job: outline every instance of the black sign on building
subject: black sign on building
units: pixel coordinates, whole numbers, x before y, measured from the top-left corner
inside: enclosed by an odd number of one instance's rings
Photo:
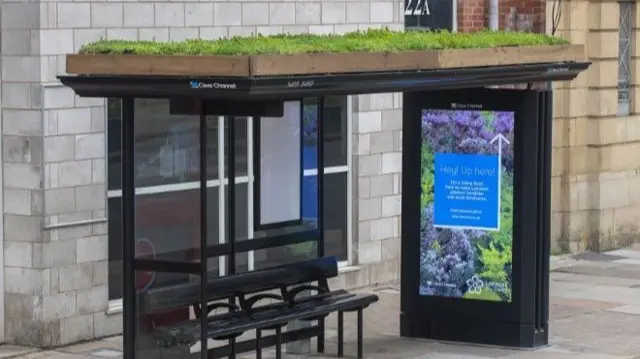
[[[454,0],[404,0],[405,8],[404,14],[405,18],[405,28],[408,30],[446,30],[453,31],[453,10]]]

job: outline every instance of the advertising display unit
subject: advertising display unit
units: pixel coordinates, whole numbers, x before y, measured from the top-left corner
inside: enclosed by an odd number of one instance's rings
[[[551,92],[544,90],[492,89],[477,88],[451,91],[404,93],[402,220],[401,335],[405,336],[523,347],[532,347],[546,344],[548,340],[548,189],[548,156]]]
[[[453,109],[421,109],[421,136],[420,277],[420,295],[511,302],[511,280],[513,233],[513,158],[514,112],[473,109],[477,104],[452,104]]]

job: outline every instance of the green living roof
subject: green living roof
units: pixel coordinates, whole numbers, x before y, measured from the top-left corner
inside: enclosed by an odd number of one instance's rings
[[[134,41],[116,40],[101,40],[83,46],[78,53],[85,54],[127,54],[150,55],[249,55],[272,54],[329,53],[368,52],[391,52],[500,47],[509,46],[530,46],[568,44],[564,39],[543,34],[517,32],[485,31],[473,33],[427,32],[415,31],[401,32],[384,29],[378,29],[362,32],[354,32],[341,35],[281,35],[245,37],[235,37],[227,39],[211,40],[196,39],[179,42]]]

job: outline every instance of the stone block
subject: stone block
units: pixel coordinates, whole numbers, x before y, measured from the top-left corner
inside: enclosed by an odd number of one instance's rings
[[[41,177],[42,173],[39,167],[33,164],[25,163],[5,163],[3,168],[4,182],[4,186],[16,189],[38,190],[41,186]]]
[[[346,21],[346,7],[344,2],[322,2],[321,11],[322,13],[321,18],[322,24],[344,24]]]
[[[57,4],[57,28],[89,28],[91,25],[91,7],[89,3],[60,2],[62,3]]]
[[[91,27],[97,28],[106,27],[116,28],[123,26],[123,4],[118,2],[93,2],[91,5]],[[144,16],[149,16],[149,14],[145,14]]]
[[[103,183],[98,185],[92,185],[77,187],[75,189],[75,208],[80,211],[87,210],[103,209],[106,205],[106,187]]]
[[[213,26],[213,3],[185,3],[185,26],[189,27],[192,26]]]
[[[70,240],[59,240],[47,242],[35,245],[34,263],[37,267],[46,268],[51,268],[64,266],[76,263],[76,240],[72,239]]]
[[[94,263],[86,262],[87,263],[73,264],[62,266],[57,269],[58,273],[58,281],[57,286],[59,291],[67,292],[68,291],[73,291],[81,289],[88,289],[92,287],[93,283],[93,277],[95,274],[94,267]],[[75,247],[74,252],[75,254]]]
[[[74,49],[74,44],[73,29],[44,29],[40,31],[40,55],[60,55],[73,53]],[[71,91],[71,89],[65,88],[66,90]],[[60,106],[64,108],[69,106]]]
[[[92,183],[92,160],[81,160],[77,161],[63,162],[59,163],[59,176],[58,185],[61,187],[68,187],[88,185]]]
[[[76,240],[77,246],[77,256],[76,263],[82,263],[105,260],[108,259],[108,241],[107,236],[93,236],[95,237],[82,238]]]
[[[2,67],[2,80],[9,82],[36,82],[40,81],[40,58],[37,56],[3,56]]]
[[[4,240],[4,265],[10,267],[29,268],[33,266],[32,255],[33,246],[32,243],[26,242],[11,242]]]
[[[295,25],[295,3],[291,2],[284,2],[282,3],[269,3],[269,23],[272,25]]]
[[[70,108],[74,107],[75,101],[75,95],[72,89],[67,87],[57,86],[51,87],[46,87],[43,94],[44,96],[44,104],[45,108],[49,109],[62,108]],[[70,53],[74,50],[72,49],[67,53]]]
[[[584,88],[569,89],[561,88],[554,91],[554,107],[553,112],[554,118],[570,118],[583,117],[587,115],[588,108],[587,104],[588,100],[588,90]]]
[[[360,199],[368,198],[371,196],[370,185],[370,177],[362,177],[358,178],[358,185],[357,190],[359,200]]]
[[[24,215],[26,216],[36,214],[33,210],[33,199],[32,192],[34,191],[23,189],[18,189],[4,188],[4,213],[9,214]]]
[[[380,93],[376,94],[359,95],[359,102],[358,111],[376,111],[383,110],[394,109],[394,104],[393,93]]]
[[[592,87],[611,87],[615,88],[618,84],[618,63],[617,59],[604,59],[600,60],[593,61],[593,62],[588,71],[589,79],[589,85]]]
[[[320,35],[329,35],[334,33],[334,25],[309,25],[309,34]]]
[[[42,136],[42,128],[41,111],[37,110],[22,110],[2,109],[3,131],[3,135],[34,136]]]
[[[32,32],[27,29],[2,29],[0,32],[3,40],[1,46],[1,51],[4,56],[22,56],[39,55],[39,36],[35,35],[32,39]]]
[[[3,29],[38,29],[40,24],[39,21],[39,4],[35,2],[3,2],[1,6],[1,21]]]
[[[628,116],[624,117],[626,121],[625,134],[626,135],[625,140],[629,142],[640,141],[640,116]]]
[[[380,218],[382,219],[372,220],[370,223],[371,241],[380,241],[386,239],[395,237],[396,231],[397,226],[395,217]]]
[[[99,285],[91,288],[78,290],[76,299],[77,303],[77,310],[80,315],[102,311],[106,311],[108,306],[108,285]]]
[[[382,202],[380,197],[372,197],[374,198],[360,199],[358,205],[358,220],[368,220],[377,219],[382,217]]]
[[[381,153],[392,152],[394,149],[394,133],[390,131],[383,132],[376,132],[369,134],[370,138],[370,153]],[[383,157],[383,167],[384,165],[384,155]]]
[[[382,131],[387,131],[402,130],[402,109],[390,109],[382,111]],[[394,105],[395,107],[395,102]]]
[[[76,29],[74,32],[74,51],[79,51],[81,47],[88,43],[97,41],[108,37],[107,29]]]
[[[94,134],[77,135],[75,138],[75,159],[83,159],[104,158],[106,154],[106,142],[104,133],[96,133]]]
[[[43,220],[41,216],[17,215],[10,214],[5,212],[4,217],[4,240],[7,242],[38,242],[42,240],[42,232]]]
[[[360,242],[357,244],[358,250],[358,264],[364,264],[380,262],[382,257],[382,252],[381,241],[372,240],[374,241]]]
[[[154,9],[155,19],[155,26],[165,26],[169,27],[172,26],[177,27],[185,25],[185,3],[174,3],[166,2],[168,3],[159,2],[154,4],[155,5]],[[145,15],[149,17],[149,14]]]
[[[387,196],[382,198],[382,216],[384,217],[399,216],[401,213],[401,195],[394,195],[392,196]]]
[[[618,109],[618,92],[616,88],[610,88],[608,89],[590,89],[588,92],[588,98],[587,102],[589,115],[599,117],[616,116]]]
[[[371,2],[370,9],[370,21],[373,23],[389,23],[393,22],[394,18],[393,16],[394,12],[394,2]]]
[[[306,25],[317,24],[321,23],[321,4],[312,2],[295,2],[295,10],[296,24],[301,24]]]
[[[31,94],[31,88],[29,83],[12,83],[2,82],[2,101],[3,109],[32,109],[32,102],[30,98]]]
[[[619,26],[620,7],[617,2],[589,2],[589,29],[594,30],[618,30]]]
[[[382,261],[392,260],[396,260],[401,258],[401,240],[398,236],[397,238],[392,238],[386,239],[381,241],[382,251]]]
[[[619,50],[618,37],[618,31],[590,31],[588,35],[588,45],[587,49],[589,58],[593,60],[596,59],[617,59]]]
[[[590,121],[592,126],[597,128],[597,142],[591,144],[602,145],[607,145],[625,142],[627,134],[627,117],[612,117],[610,118],[605,118],[592,120]]]
[[[91,174],[91,184],[106,184],[106,159],[95,159],[90,162],[92,162],[91,169],[92,167]]]
[[[88,315],[83,315],[64,318],[60,320],[60,344],[67,344],[92,339],[94,338],[94,318],[93,314],[86,314]]]
[[[394,178],[392,174],[387,174],[383,175],[374,176],[370,177],[370,193],[371,197],[387,196],[390,195],[395,194],[394,189]]]
[[[148,15],[154,13],[154,3],[125,2],[123,5],[123,25],[126,27],[154,27],[154,17]],[[211,13],[212,19],[214,15]]]
[[[373,155],[360,156],[358,159],[358,176],[369,176],[380,175],[382,172],[382,154],[371,154]]]
[[[5,292],[8,293],[24,294],[29,295],[40,295],[49,294],[50,282],[50,271],[46,269],[19,268],[17,267],[5,267]]]
[[[93,285],[102,285],[108,283],[109,264],[108,260],[103,260],[99,261],[89,262],[93,266],[92,277],[92,281]]]
[[[95,337],[104,337],[111,336],[122,333],[122,314],[107,314],[104,312],[97,312],[93,314],[94,322],[94,331]]]
[[[163,42],[169,41],[169,28],[140,28],[138,31],[138,36],[139,40],[156,41],[165,41]]]
[[[50,115],[51,121],[55,121],[57,125],[57,134],[61,135],[76,134],[83,134],[91,132],[91,108],[74,108],[70,109],[63,109],[55,111],[50,111]]]
[[[354,32],[358,30],[358,26],[355,24],[338,24],[334,25],[334,33],[338,34],[342,34],[352,32]]]
[[[361,133],[377,132],[381,131],[382,127],[382,115],[380,111],[367,111],[357,113],[358,128],[358,132]]]
[[[382,153],[382,174],[398,173],[402,171],[402,152],[391,152],[389,153]]]
[[[350,2],[350,1],[346,3],[346,22],[355,24],[359,23],[366,23],[370,21],[370,2]]]
[[[76,196],[74,188],[62,188],[58,189],[54,189],[46,190],[44,195],[45,203],[45,207],[48,214],[54,214],[72,212],[76,211],[76,203],[75,196]]]
[[[110,40],[122,40],[137,41],[139,38],[139,34],[137,29],[114,28],[112,29],[106,29],[106,34],[107,32],[106,38]],[[88,98],[95,102],[95,99],[90,98],[82,97],[80,101],[86,101]],[[76,101],[76,105],[80,107],[78,104]],[[91,106],[90,104],[85,106]]]
[[[629,205],[629,197],[628,182],[627,178],[622,180],[608,181],[601,181],[599,184],[599,191],[600,193],[599,197],[600,201],[599,205],[599,209],[612,209],[621,208]]]
[[[357,225],[357,232],[354,236],[357,240],[359,242],[367,241],[371,240],[371,225],[370,221],[358,220]]]
[[[242,26],[269,25],[269,3],[258,3],[248,2],[246,3],[242,3]]]

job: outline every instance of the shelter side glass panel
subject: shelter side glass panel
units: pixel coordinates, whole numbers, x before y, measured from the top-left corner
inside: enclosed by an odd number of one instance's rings
[[[170,112],[170,102],[165,99],[134,99],[134,118],[135,138],[133,167],[135,171],[135,296],[136,322],[135,357],[161,358],[168,355],[178,357],[188,354],[200,339],[199,321],[195,320],[192,304],[198,301],[200,290],[200,268],[201,236],[204,221],[218,221],[210,212],[206,218],[201,218],[202,193],[200,186],[200,115],[178,114]],[[213,133],[217,131],[215,124],[207,123],[207,131]],[[164,190],[167,185],[177,187],[170,191]],[[214,233],[209,233],[212,240],[218,240]],[[208,165],[215,169],[215,161]],[[165,136],[168,127],[171,135]],[[156,126],[144,126],[153,122]],[[211,135],[211,139],[215,141],[217,136]],[[178,343],[174,338],[181,338]]]

